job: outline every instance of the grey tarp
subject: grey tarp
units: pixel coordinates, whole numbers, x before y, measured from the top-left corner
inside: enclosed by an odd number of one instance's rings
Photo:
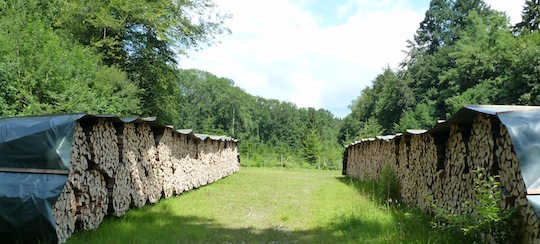
[[[538,218],[540,215],[540,196],[536,195],[540,193],[540,110],[530,110],[526,111],[503,113],[496,114],[502,122],[507,128],[510,136],[520,165],[522,175],[528,195],[527,198],[534,209]]]
[[[24,117],[0,119],[0,234],[2,241],[13,242],[34,242],[38,241],[56,242],[55,221],[52,215],[52,208],[60,195],[67,180],[70,166],[70,158],[75,122],[86,115],[82,114],[68,114],[70,115]]]

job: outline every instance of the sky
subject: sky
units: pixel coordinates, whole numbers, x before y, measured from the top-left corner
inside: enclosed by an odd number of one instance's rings
[[[254,0],[214,0],[221,10],[233,16],[224,23],[233,33],[218,37],[220,43],[194,51],[188,51],[188,57],[179,58],[179,67],[185,69],[193,68],[207,71],[218,76],[232,79],[236,85],[253,95],[292,102],[301,107],[310,107],[327,109],[337,117],[343,118],[351,112],[348,107],[385,67],[397,68],[399,63],[405,59],[406,41],[412,39],[429,6],[429,0],[274,0],[270,1]],[[484,0],[494,9],[506,12],[512,24],[521,20],[520,13],[526,0]]]

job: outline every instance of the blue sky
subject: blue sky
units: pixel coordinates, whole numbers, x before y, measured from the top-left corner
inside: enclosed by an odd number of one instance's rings
[[[220,37],[221,43],[196,52],[190,52],[188,57],[182,57],[179,64],[181,68],[195,68],[208,71],[216,75],[234,80],[235,84],[251,94],[293,102],[302,107],[326,108],[338,117],[343,117],[350,113],[348,107],[353,99],[357,98],[362,90],[387,66],[394,68],[405,58],[406,40],[412,38],[429,5],[429,1],[425,0],[282,0],[265,1],[245,0],[215,0],[222,10],[231,13],[234,17],[225,23],[232,31],[231,35]],[[521,8],[526,0],[486,0],[495,9],[507,12],[513,22],[519,21]]]

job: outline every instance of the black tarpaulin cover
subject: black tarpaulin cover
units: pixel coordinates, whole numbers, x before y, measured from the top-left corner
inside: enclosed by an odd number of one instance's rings
[[[85,116],[84,114],[70,114],[67,115],[8,118],[0,119],[0,235],[2,241],[31,242],[41,241],[50,242],[56,242],[55,221],[52,215],[52,209],[62,190],[67,181],[70,165],[70,156],[75,125],[75,121]]]

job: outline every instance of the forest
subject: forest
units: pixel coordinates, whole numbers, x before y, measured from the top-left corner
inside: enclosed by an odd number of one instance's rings
[[[359,95],[350,105],[351,113],[341,120],[325,109],[301,108],[290,102],[254,96],[247,93],[230,79],[199,70],[180,69],[177,63],[188,50],[200,49],[208,45],[219,45],[219,37],[232,32],[223,23],[232,17],[222,12],[212,0],[161,0],[69,1],[8,0],[0,2],[0,117],[80,112],[101,114],[156,116],[163,122],[179,129],[189,129],[210,134],[228,135],[239,139],[243,165],[263,166],[339,168],[344,144],[360,138],[430,127],[437,121],[449,117],[465,104],[511,104],[534,105],[540,103],[540,4],[538,0],[525,1],[521,22],[512,26],[506,14],[492,10],[483,0],[433,0],[413,38],[408,42],[407,57],[398,68],[386,67]]]
[[[397,69],[387,67],[373,80],[371,85],[362,90],[360,96],[350,104],[351,113],[343,119],[339,135],[341,142],[383,134],[399,133],[407,129],[429,129],[439,120],[446,120],[464,105],[474,104],[538,105],[540,101],[540,35],[539,30],[540,18],[540,4],[538,0],[525,1],[522,13],[522,20],[515,25],[511,25],[507,16],[503,13],[492,10],[483,0],[432,0],[423,20],[420,24],[413,39],[408,41],[407,57]]]

